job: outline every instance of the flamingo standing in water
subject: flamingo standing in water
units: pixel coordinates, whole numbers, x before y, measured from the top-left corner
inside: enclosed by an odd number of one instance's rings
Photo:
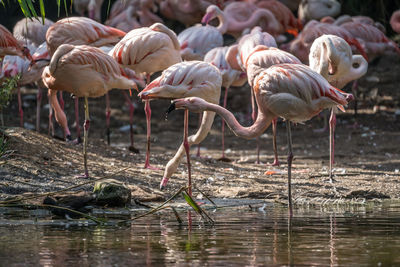
[[[206,110],[215,112],[223,118],[231,129],[237,136],[248,139],[261,135],[271,123],[273,119],[279,116],[286,119],[288,143],[288,193],[289,215],[292,216],[291,179],[291,170],[293,157],[290,122],[295,122],[295,123],[307,121],[319,113],[324,109],[337,106],[342,109],[354,97],[350,94],[347,94],[330,85],[322,76],[315,72],[305,65],[299,64],[278,64],[262,71],[257,75],[254,81],[254,87],[258,109],[258,114],[257,119],[252,126],[246,127],[241,126],[231,112],[218,105],[210,103],[200,98],[193,97],[174,100],[169,110],[178,109],[187,109],[193,112],[202,112]]]
[[[49,55],[52,56],[55,52],[57,48],[63,44],[82,45],[88,45],[98,47],[116,44],[126,33],[118,29],[107,26],[85,17],[69,17],[60,20],[53,24],[48,30],[46,34],[46,41],[48,48]],[[79,107],[78,98],[75,98],[75,115],[77,136],[77,140],[80,141],[79,112]],[[59,124],[64,125],[64,136],[67,140],[70,139],[68,125],[67,121],[58,121]],[[65,114],[58,116],[61,119],[66,118]],[[53,94],[51,91],[49,95]]]
[[[49,65],[44,70],[42,76],[44,84],[50,89],[66,91],[76,96],[85,98],[85,114],[83,151],[84,157],[84,175],[87,179],[89,175],[87,165],[87,146],[89,126],[90,121],[89,114],[88,97],[99,97],[104,95],[113,88],[126,89],[137,88],[136,83],[126,77],[124,71],[112,57],[106,54],[98,48],[84,45],[75,46],[68,44],[63,44],[54,53]]]
[[[120,65],[133,70],[137,73],[147,73],[147,85],[149,82],[151,73],[163,70],[174,64],[182,61],[180,55],[180,46],[175,33],[164,25],[160,23],[156,23],[151,26],[137,29],[130,31],[109,53]],[[150,145],[151,123],[151,110],[149,101],[145,100],[145,109],[147,125],[147,142],[145,168],[153,168],[150,164]]]
[[[227,51],[229,50],[229,47],[219,47],[211,50],[204,56],[204,61],[210,63],[215,66],[220,70],[222,77],[222,85],[225,89],[223,101],[223,107],[226,108],[227,102],[227,97],[230,86],[241,86],[245,83],[247,79],[245,73],[241,71],[233,69],[225,59]],[[231,160],[225,156],[225,146],[224,137],[225,127],[225,123],[226,122],[222,121],[222,154],[219,160],[224,161],[230,162]]]
[[[220,71],[214,66],[208,63],[200,61],[188,61],[176,64],[163,71],[162,75],[149,84],[143,91],[139,93],[139,97],[146,100],[155,99],[174,99],[183,97],[196,96],[215,104],[219,102],[222,80]],[[166,165],[163,178],[160,185],[161,189],[165,187],[169,179],[176,170],[185,152],[185,150],[189,161],[189,147],[193,144],[197,144],[204,140],[211,128],[215,116],[214,112],[205,111],[203,114],[202,123],[196,134],[185,139],[175,155]],[[185,137],[187,137],[187,113],[185,113]],[[188,167],[190,171],[190,163],[188,160]],[[189,185],[191,178],[189,171]]]

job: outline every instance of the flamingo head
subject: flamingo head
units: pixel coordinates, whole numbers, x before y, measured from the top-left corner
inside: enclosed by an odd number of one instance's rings
[[[206,25],[212,20],[218,16],[218,14],[222,11],[218,8],[219,7],[215,5],[211,5],[207,7],[206,14],[205,14],[202,19],[201,22],[203,26]]]
[[[33,62],[33,59],[30,53],[30,52],[29,48],[24,46],[22,50],[22,52],[25,57],[32,62]]]
[[[186,109],[192,112],[196,113],[200,113],[204,111],[208,102],[198,97],[188,97],[186,98],[176,99],[171,102],[171,104],[167,110],[167,115],[171,112],[176,109]]]

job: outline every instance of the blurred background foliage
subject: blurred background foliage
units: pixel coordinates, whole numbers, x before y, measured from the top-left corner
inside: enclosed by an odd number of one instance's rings
[[[11,29],[16,22],[25,15],[29,17],[36,16],[45,16],[53,21],[66,16],[76,15],[73,9],[73,0],[0,0],[2,7],[0,5],[0,23],[10,29]],[[359,15],[363,15],[368,16],[382,23],[387,29],[389,36],[393,34],[389,24],[389,20],[392,13],[396,10],[400,9],[400,0],[339,0],[342,5],[342,14],[347,14],[352,16]],[[116,0],[105,0],[102,9],[102,20],[105,21],[108,13],[108,6],[113,4]]]

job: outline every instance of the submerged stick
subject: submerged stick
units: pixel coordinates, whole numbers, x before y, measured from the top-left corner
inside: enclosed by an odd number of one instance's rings
[[[118,224],[120,224],[135,220],[136,220],[142,217],[146,216],[150,214],[152,214],[160,210],[166,208],[162,206],[164,206],[171,201],[178,195],[183,191],[186,190],[187,187],[183,186],[185,187],[182,187],[172,196],[164,202],[158,206],[147,212],[143,214],[137,216],[133,218],[125,220],[123,220],[117,223]]]

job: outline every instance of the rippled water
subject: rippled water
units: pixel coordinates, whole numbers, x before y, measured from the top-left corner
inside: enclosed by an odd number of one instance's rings
[[[192,228],[189,232],[187,225],[180,226],[170,213],[149,216],[121,227],[79,226],[54,226],[51,221],[26,219],[22,220],[15,220],[0,212],[0,266],[26,266],[30,265],[53,266],[132,266],[142,265],[155,266],[159,265],[218,266],[292,265],[347,266],[400,266],[400,204],[388,204],[382,205],[319,209],[319,208],[296,209],[291,223],[288,222],[287,210],[281,207],[267,206],[264,211],[258,210],[241,210],[235,209],[219,210],[209,213],[216,222],[213,226],[204,225],[194,218]]]

